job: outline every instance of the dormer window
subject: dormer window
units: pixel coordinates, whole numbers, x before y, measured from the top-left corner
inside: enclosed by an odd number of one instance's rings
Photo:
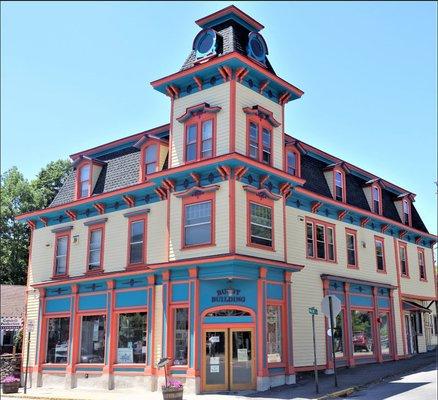
[[[295,152],[293,151],[288,151],[287,154],[287,172],[292,175],[297,175],[297,157]]]
[[[377,214],[381,214],[381,194],[380,190],[377,186],[373,186],[372,189],[372,196],[373,212]]]
[[[406,200],[403,200],[403,223],[407,225],[410,225],[410,206],[408,200],[404,199]]]
[[[331,192],[333,199],[341,202],[346,203],[346,173],[349,173],[350,171],[347,165],[343,162],[337,162],[339,163],[329,165],[324,169],[324,173],[326,180]]]
[[[151,144],[145,148],[144,155],[144,164],[145,174],[148,175],[157,171],[158,169],[158,145],[156,144]]]
[[[145,181],[149,175],[159,171],[163,168],[164,161],[168,154],[168,142],[155,136],[149,135],[144,135],[139,141],[134,144],[134,148],[140,149],[140,165],[139,182]]]
[[[79,171],[79,177],[78,198],[82,198],[87,197],[90,195],[91,180],[91,171],[90,164],[86,164],[81,167]]]
[[[344,177],[342,172],[337,170],[335,172],[335,199],[338,201],[344,201]]]

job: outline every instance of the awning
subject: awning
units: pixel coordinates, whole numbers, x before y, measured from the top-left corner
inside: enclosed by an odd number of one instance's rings
[[[402,300],[404,310],[413,311],[419,311],[424,312],[431,313],[433,312],[429,309],[423,306],[412,301],[404,300]]]

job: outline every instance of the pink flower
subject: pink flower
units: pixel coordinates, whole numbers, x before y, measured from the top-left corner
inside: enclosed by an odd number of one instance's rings
[[[2,383],[16,383],[20,381],[20,379],[15,377],[16,376],[10,375],[8,375],[8,376],[2,379],[1,382]]]

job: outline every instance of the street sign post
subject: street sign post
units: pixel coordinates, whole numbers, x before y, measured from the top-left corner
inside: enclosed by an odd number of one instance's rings
[[[34,321],[32,320],[28,320],[27,325],[27,330],[28,334],[27,341],[26,363],[25,375],[24,390],[24,394],[28,393],[27,392],[27,381],[28,377],[29,359],[30,348],[31,334],[34,329]]]
[[[318,395],[319,391],[318,372],[317,367],[316,346],[315,324],[315,315],[318,315],[318,311],[315,307],[311,307],[307,310],[312,317],[312,323],[313,341],[314,361],[314,372],[315,378],[316,392]]]
[[[336,368],[335,346],[334,337],[334,318],[340,313],[342,304],[338,297],[334,295],[326,295],[323,299],[321,305],[322,310],[325,316],[329,318],[330,327],[329,332],[330,332],[332,349],[333,366],[335,387],[338,387]]]

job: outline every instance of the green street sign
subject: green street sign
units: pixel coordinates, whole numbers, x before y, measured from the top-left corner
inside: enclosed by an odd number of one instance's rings
[[[308,310],[309,314],[312,315],[318,315],[318,310],[314,307],[310,307]]]

